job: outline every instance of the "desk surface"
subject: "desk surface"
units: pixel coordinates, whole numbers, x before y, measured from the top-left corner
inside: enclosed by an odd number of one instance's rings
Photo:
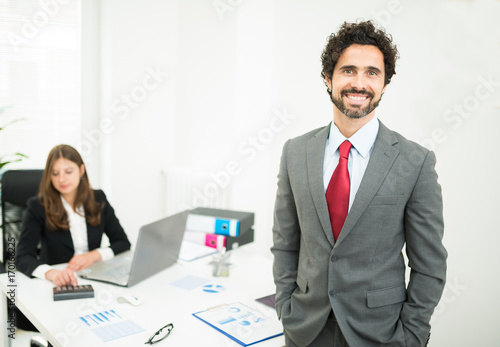
[[[8,274],[0,274],[0,289],[6,295],[10,289],[15,288],[15,302],[19,308],[49,340],[55,346],[63,347],[96,346],[123,346],[126,341],[126,346],[141,346],[158,329],[169,323],[175,324],[173,331],[163,344],[170,346],[239,346],[238,344],[195,317],[191,314],[217,305],[241,302],[257,309],[270,319],[277,319],[275,311],[255,301],[255,299],[273,293],[275,288],[272,277],[272,256],[255,256],[255,245],[245,245],[231,254],[230,277],[212,277],[211,257],[207,257],[188,263],[179,263],[130,288],[125,288],[94,281],[79,279],[79,284],[92,284],[95,291],[95,297],[91,299],[68,300],[54,302],[52,296],[52,283],[45,280],[31,279],[20,273],[15,274],[15,287],[10,287]],[[112,309],[143,327],[146,331],[104,343],[79,320],[79,316]],[[283,335],[255,344],[259,347],[285,346]],[[137,306],[118,302],[118,297],[126,294],[133,294],[143,302]],[[173,284],[179,280],[188,283],[198,280],[206,282],[189,289],[184,286],[180,287]],[[204,285],[221,285],[223,289],[215,294],[203,290]]]

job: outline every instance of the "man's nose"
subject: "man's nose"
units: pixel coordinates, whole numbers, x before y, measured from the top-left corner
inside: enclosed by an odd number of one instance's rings
[[[358,74],[351,79],[351,86],[359,91],[362,90],[366,89],[366,84],[362,75],[360,74]]]

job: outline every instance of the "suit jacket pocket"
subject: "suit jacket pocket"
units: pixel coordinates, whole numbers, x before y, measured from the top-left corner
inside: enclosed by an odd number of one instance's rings
[[[367,292],[367,306],[370,308],[375,308],[398,303],[402,302],[406,300],[406,289],[404,284],[400,285],[382,289],[370,291]]]
[[[298,286],[298,287],[302,293],[306,293],[308,288],[308,281],[304,277],[299,274],[297,276],[296,282]]]
[[[372,205],[395,205],[405,203],[407,199],[407,195],[375,195],[371,202]]]

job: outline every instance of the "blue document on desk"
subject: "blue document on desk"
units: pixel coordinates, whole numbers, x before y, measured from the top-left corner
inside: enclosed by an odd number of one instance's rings
[[[232,304],[219,306],[192,314],[197,318],[203,321],[239,344],[243,346],[248,346],[279,336],[283,334],[283,328],[274,310],[265,308],[261,309],[256,309],[240,303],[234,303]]]
[[[82,322],[98,337],[104,342],[110,341],[127,336],[145,331],[146,330],[130,319],[126,319],[120,314],[114,310],[111,309],[93,313],[79,317]]]

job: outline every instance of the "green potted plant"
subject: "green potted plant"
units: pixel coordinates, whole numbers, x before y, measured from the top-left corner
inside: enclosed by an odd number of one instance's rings
[[[13,162],[17,162],[23,160],[21,159],[26,158],[28,157],[24,154],[20,153],[12,153],[8,154],[0,154],[0,172],[2,172],[5,165],[7,165]],[[4,130],[7,127],[11,125],[20,121],[24,120],[24,118],[19,118],[21,119],[16,119],[6,123],[7,124],[1,124],[0,122],[0,131]],[[8,109],[12,107],[13,106],[6,106],[0,108],[0,116]]]

